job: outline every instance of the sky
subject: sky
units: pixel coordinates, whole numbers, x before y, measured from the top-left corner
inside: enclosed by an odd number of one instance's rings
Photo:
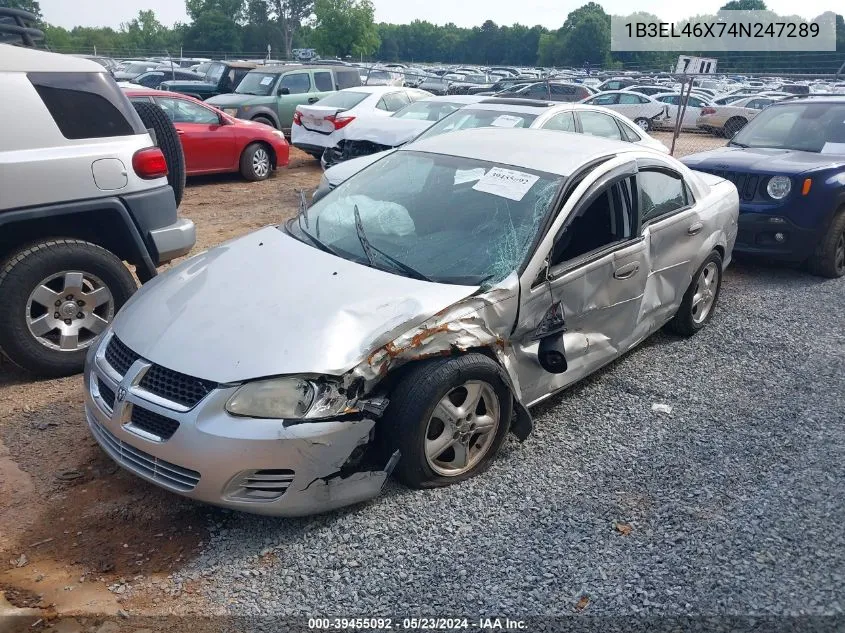
[[[531,26],[539,24],[551,29],[559,29],[570,11],[586,4],[587,0],[465,0],[427,0],[423,2],[410,2],[406,0],[373,0],[377,22],[407,23],[415,19],[421,19],[440,24],[451,22],[463,27],[477,26],[489,18],[500,25],[519,23]],[[188,22],[183,0],[39,0],[45,22],[68,28],[75,26],[109,26],[116,28],[133,18],[142,9],[153,9],[161,22],[169,26],[178,21]],[[647,0],[636,9],[653,13],[669,22],[717,10],[727,0],[702,0],[692,3],[679,2],[675,0]],[[828,0],[807,0],[797,3],[792,0],[767,0],[767,7],[783,16],[796,14],[810,19],[828,10],[836,10],[839,3]],[[609,14],[625,15],[632,12],[632,3],[628,0],[597,0]]]

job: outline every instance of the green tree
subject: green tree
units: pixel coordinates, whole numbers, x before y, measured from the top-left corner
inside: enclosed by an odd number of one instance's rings
[[[722,6],[720,10],[767,10],[767,6],[763,0],[732,0],[723,6]]]
[[[150,10],[141,10],[136,18],[127,23],[121,24],[121,30],[126,36],[123,40],[124,45],[143,51],[159,50],[167,47],[166,41],[168,29],[158,21],[154,11]]]
[[[229,20],[241,21],[244,16],[244,0],[185,0],[186,11],[191,20],[195,22],[204,14],[213,11],[219,12],[225,16],[229,16]]]
[[[238,24],[229,16],[215,9],[200,13],[187,30],[185,37],[185,47],[193,51],[211,54],[222,52],[233,52],[241,50],[241,39],[242,31]]]
[[[312,15],[314,7],[314,0],[267,0],[270,9],[281,31],[284,42],[285,54],[288,58],[292,57],[292,44],[297,32],[301,30],[304,21]]]
[[[324,55],[353,56],[353,57],[368,56],[378,49],[380,42],[377,28],[374,22],[374,8],[371,0],[316,0],[314,7],[315,18],[313,40],[319,52]]]

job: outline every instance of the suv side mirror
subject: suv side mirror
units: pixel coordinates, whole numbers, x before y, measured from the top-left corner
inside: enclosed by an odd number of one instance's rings
[[[285,95],[289,95],[291,90],[287,87],[280,87],[276,93],[280,96]]]

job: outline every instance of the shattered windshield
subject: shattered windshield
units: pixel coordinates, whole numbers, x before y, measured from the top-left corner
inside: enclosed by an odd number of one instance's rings
[[[502,280],[522,264],[563,180],[561,176],[473,159],[418,152],[402,151],[390,155],[352,177],[316,203],[300,218],[289,221],[286,228],[294,237],[347,259],[403,275],[444,283],[468,285],[492,285]]]
[[[820,153],[845,154],[845,104],[817,103],[795,103],[765,109],[758,115],[732,139],[731,144],[742,147],[754,147],[797,150]]]

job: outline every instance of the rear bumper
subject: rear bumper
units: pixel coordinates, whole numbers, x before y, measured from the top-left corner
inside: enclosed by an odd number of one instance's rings
[[[171,225],[151,231],[150,237],[158,254],[159,264],[168,262],[189,252],[196,242],[196,232],[194,223],[187,219],[181,218]]]
[[[311,154],[322,153],[325,148],[334,145],[336,140],[331,133],[326,134],[309,130],[300,125],[293,125],[291,129],[290,139],[293,146],[301,150]]]
[[[797,226],[787,218],[782,216],[758,213],[741,213],[739,216],[737,240],[733,251],[738,254],[756,255],[778,260],[796,262],[804,261],[813,254],[819,241],[819,230],[809,229]]]

